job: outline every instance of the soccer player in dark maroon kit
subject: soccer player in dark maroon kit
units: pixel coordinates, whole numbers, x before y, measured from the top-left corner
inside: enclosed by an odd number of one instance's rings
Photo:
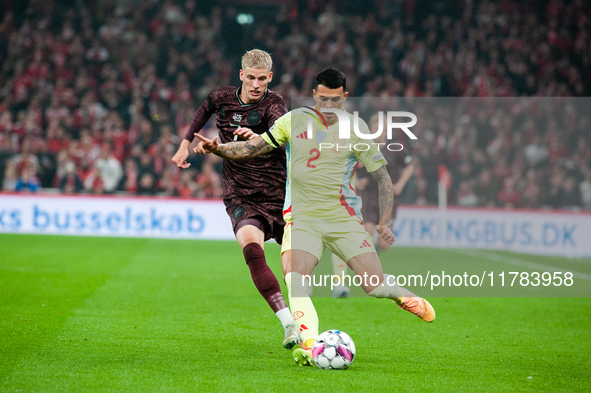
[[[277,149],[269,153],[241,162],[223,160],[223,175],[224,203],[251,274],[254,284],[276,314],[285,329],[284,347],[290,349],[301,340],[298,329],[281,292],[279,282],[267,264],[263,249],[265,241],[274,238],[280,245],[283,235],[284,224],[282,210],[285,198],[286,166],[285,150]],[[225,86],[214,88],[196,112],[187,133],[179,149],[172,159],[179,168],[186,169],[191,165],[185,161],[189,154],[189,147],[194,138],[194,133],[198,133],[214,113],[216,116],[216,123],[221,141],[226,142],[249,139],[268,130],[276,120],[287,112],[285,102],[280,95],[267,89],[267,85],[272,79],[272,61],[270,55],[264,51],[255,49],[248,52],[242,57],[242,67],[240,71],[241,87]],[[198,144],[194,151],[202,153]]]

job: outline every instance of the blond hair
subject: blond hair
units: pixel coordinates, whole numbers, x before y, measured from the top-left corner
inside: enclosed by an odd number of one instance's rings
[[[265,69],[271,72],[272,64],[272,60],[270,54],[262,50],[258,49],[254,49],[249,51],[244,54],[241,60],[242,69],[245,70],[246,68],[261,69]]]

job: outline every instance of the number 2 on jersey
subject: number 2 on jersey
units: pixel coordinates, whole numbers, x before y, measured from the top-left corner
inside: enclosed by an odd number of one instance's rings
[[[310,168],[316,168],[316,165],[310,164],[314,161],[320,158],[320,151],[317,149],[312,149],[309,153],[310,155],[314,155],[307,161],[307,165],[306,166]]]

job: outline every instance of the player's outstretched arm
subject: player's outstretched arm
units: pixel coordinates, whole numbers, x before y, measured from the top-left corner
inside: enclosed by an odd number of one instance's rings
[[[211,140],[201,135],[196,133],[195,136],[202,140],[202,148],[206,151],[217,155],[225,159],[237,161],[251,158],[263,154],[268,153],[275,148],[269,144],[262,138],[258,136],[245,142],[232,142],[224,144],[217,144],[218,136],[215,137]]]
[[[394,201],[394,191],[391,179],[385,165],[371,173],[377,182],[379,189],[379,202],[380,220],[379,225],[376,226],[376,230],[384,240],[390,244],[394,242],[394,236],[390,228],[391,219]]]

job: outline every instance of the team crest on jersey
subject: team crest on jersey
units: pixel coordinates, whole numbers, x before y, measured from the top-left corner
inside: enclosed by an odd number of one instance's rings
[[[245,210],[244,207],[240,206],[238,206],[233,212],[233,218],[235,219],[239,218],[243,214]]]
[[[327,135],[327,133],[322,131],[318,131],[316,134],[316,143],[321,144],[319,143],[323,142]]]
[[[237,122],[241,122],[242,120],[242,114],[234,113],[233,118],[233,120]]]
[[[260,120],[261,120],[261,116],[259,112],[255,110],[255,111],[250,112],[247,116],[247,123],[252,126],[259,124]]]

